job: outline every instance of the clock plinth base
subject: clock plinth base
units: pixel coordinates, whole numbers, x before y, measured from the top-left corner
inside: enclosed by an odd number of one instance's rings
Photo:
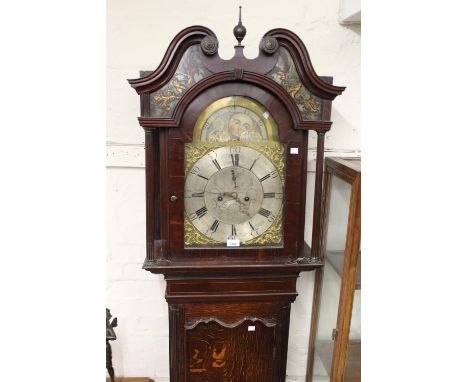
[[[167,286],[166,297],[169,307],[170,338],[172,346],[170,355],[171,369],[171,380],[193,382],[200,381],[201,374],[207,380],[217,380],[218,376],[223,376],[232,381],[246,380],[260,382],[281,382],[285,380],[290,306],[297,296],[296,286],[297,274],[279,273],[273,275],[256,275],[232,277],[232,275],[192,276],[186,274],[176,275],[166,275]]]

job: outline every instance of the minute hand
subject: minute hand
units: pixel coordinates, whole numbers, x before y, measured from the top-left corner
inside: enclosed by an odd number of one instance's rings
[[[219,192],[210,191],[206,191],[206,190],[203,192],[207,193],[219,195],[225,196],[227,195],[231,196],[232,192],[223,192],[217,191]]]

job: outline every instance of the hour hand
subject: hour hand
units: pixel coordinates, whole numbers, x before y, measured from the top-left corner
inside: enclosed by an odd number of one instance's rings
[[[236,177],[234,169],[231,170],[232,178],[232,179],[234,183],[235,189],[237,186],[236,181]]]

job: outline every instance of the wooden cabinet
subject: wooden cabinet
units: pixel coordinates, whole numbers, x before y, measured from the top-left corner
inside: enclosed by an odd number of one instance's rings
[[[314,71],[304,44],[293,32],[283,29],[273,29],[262,38],[258,58],[245,59],[241,42],[246,32],[240,20],[234,31],[237,42],[233,59],[225,60],[217,55],[218,40],[210,29],[199,26],[187,27],[174,38],[159,68],[129,82],[140,96],[141,108],[140,124],[145,130],[146,172],[146,228],[147,254],[143,268],[153,273],[164,274],[167,283],[166,298],[169,306],[170,346],[170,382],[281,382],[285,381],[290,306],[297,296],[296,283],[299,272],[322,268],[322,263],[318,257],[323,169],[324,135],[330,128],[331,101],[345,89],[332,84],[331,77],[319,77]],[[317,163],[312,243],[310,248],[304,239],[308,145],[308,133],[317,134]]]
[[[321,259],[324,265],[316,274],[309,349],[307,381],[328,382],[353,382],[360,381],[361,336],[360,331],[360,293],[361,287],[360,264],[360,188],[361,181],[360,159],[344,158],[326,158],[324,184],[323,211],[321,229]]]
[[[171,338],[178,339],[171,343],[171,369],[174,368],[180,381],[243,381],[260,382],[283,381],[285,373],[289,323],[290,305],[298,295],[295,289],[297,275],[277,274],[275,275],[260,275],[228,277],[206,277],[200,276],[193,278],[166,276],[171,328]]]

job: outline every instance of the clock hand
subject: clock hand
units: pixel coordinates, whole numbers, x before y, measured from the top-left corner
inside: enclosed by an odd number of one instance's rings
[[[207,193],[223,196],[231,196],[232,198],[232,192],[221,192],[217,191],[219,192],[207,191],[206,190],[203,192]]]
[[[240,200],[239,196],[236,192],[232,192],[230,196],[235,199],[237,203],[244,207],[248,205],[248,204],[243,202],[243,201]]]
[[[232,179],[234,183],[235,188],[237,188],[236,179],[236,177],[234,169],[231,170],[232,178]]]

